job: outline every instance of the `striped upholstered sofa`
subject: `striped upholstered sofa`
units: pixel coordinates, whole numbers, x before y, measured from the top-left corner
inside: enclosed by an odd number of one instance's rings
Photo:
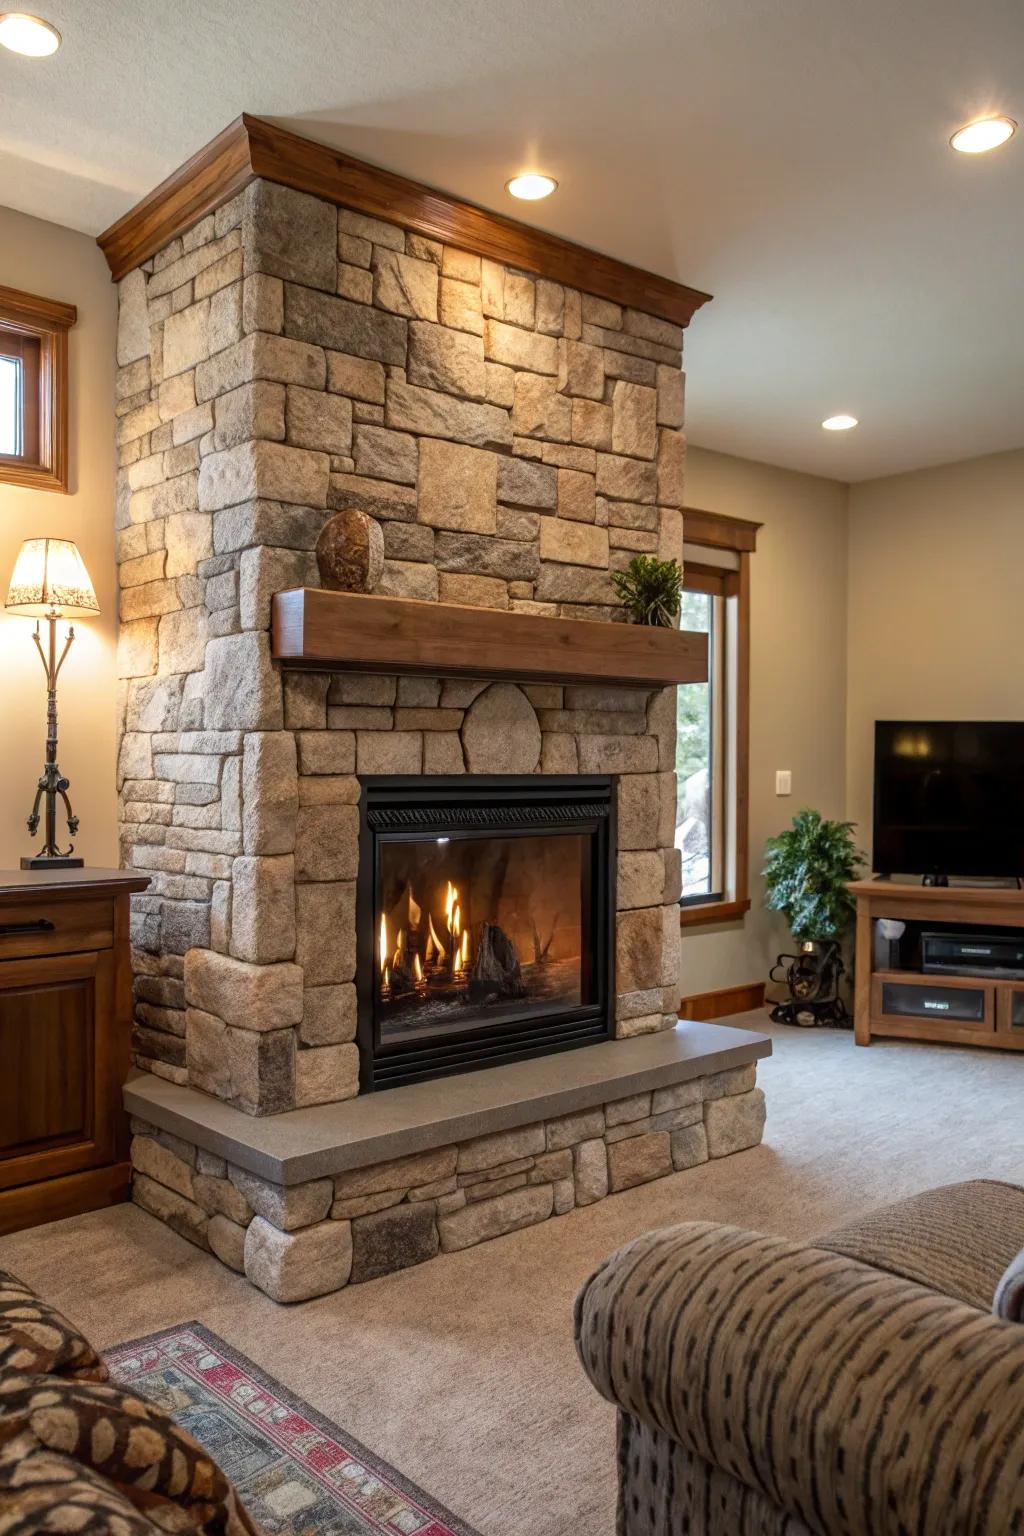
[[[1012,1264],[1024,1245],[1024,1188],[978,1180],[919,1195],[806,1245],[707,1223],[691,1223],[643,1236],[608,1259],[582,1290],[576,1307],[577,1349],[593,1384],[618,1408],[619,1536],[1007,1536],[1024,1531],[1024,1324],[992,1315],[993,1295],[1009,1267],[1000,1295],[1021,1313],[1021,1268]]]

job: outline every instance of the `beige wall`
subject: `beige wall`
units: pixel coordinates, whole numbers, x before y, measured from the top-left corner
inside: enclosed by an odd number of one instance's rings
[[[743,921],[700,930],[682,930],[681,983],[683,996],[764,979],[770,961],[789,938],[784,923],[762,908],[760,873],[764,840],[787,824],[795,810],[808,804],[831,816],[842,816],[844,804],[845,746],[847,487],[842,484],[690,447],[687,457],[686,504],[763,522],[752,564],[751,616],[750,783],[750,847],[752,908]],[[793,796],[779,799],[774,792],[775,770],[789,768],[793,775]]]
[[[1024,674],[1020,665],[1021,550],[1024,545],[1024,449],[855,485],[850,489],[847,756],[848,814],[862,824],[863,847],[870,849],[874,720],[882,718],[1024,719]]]
[[[82,822],[77,848],[90,864],[117,864],[115,768],[115,694],[116,582],[113,523],[113,390],[117,296],[101,254],[90,237],[0,207],[0,283],[78,306],[78,322],[70,334],[70,494],[42,493],[0,484],[0,603],[5,595],[16,555],[24,537],[49,535],[71,538],[78,544],[96,588],[102,616],[76,625],[76,641],[62,673],[59,694],[60,764],[71,780],[72,802]],[[0,650],[3,750],[0,754],[0,868],[16,867],[19,857],[35,850],[24,825],[43,760],[45,737],[45,697],[42,668],[31,640],[32,621],[0,612]]]

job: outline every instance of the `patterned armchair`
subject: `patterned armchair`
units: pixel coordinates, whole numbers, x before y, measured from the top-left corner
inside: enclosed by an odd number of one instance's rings
[[[1024,1530],[1024,1326],[992,1315],[993,1294],[1024,1243],[1024,1189],[978,1180],[927,1192],[806,1245],[707,1223],[690,1223],[644,1236],[610,1257],[581,1291],[576,1308],[577,1348],[592,1383],[618,1408],[619,1536],[996,1536]]]

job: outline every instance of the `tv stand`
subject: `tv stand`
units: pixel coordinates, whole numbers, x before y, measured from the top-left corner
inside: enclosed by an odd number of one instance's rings
[[[902,885],[878,878],[852,882],[849,888],[857,903],[854,1028],[856,1043],[867,1046],[876,1036],[942,1042],[1024,1051],[1024,977],[922,970],[920,934],[935,929],[965,934],[1008,930],[1024,939],[1024,892],[1017,885],[1010,887],[952,887],[948,885]],[[905,926],[900,939],[876,938],[876,923],[883,918]]]

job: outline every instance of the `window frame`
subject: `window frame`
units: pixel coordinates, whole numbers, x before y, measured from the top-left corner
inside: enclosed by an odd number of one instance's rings
[[[751,904],[749,893],[749,694],[750,672],[750,559],[755,550],[759,523],[688,507],[684,511],[684,545],[689,549],[730,552],[737,562],[733,568],[716,565],[710,555],[707,565],[691,558],[684,561],[684,589],[710,592],[723,601],[719,666],[724,670],[723,733],[730,762],[723,777],[722,816],[713,813],[723,845],[722,896],[680,898],[680,924],[683,929],[743,919]]]
[[[67,493],[69,486],[68,332],[77,319],[76,307],[0,285],[0,350],[10,347],[6,355],[20,355],[24,374],[22,452],[12,455],[0,455],[0,483],[32,489]]]

